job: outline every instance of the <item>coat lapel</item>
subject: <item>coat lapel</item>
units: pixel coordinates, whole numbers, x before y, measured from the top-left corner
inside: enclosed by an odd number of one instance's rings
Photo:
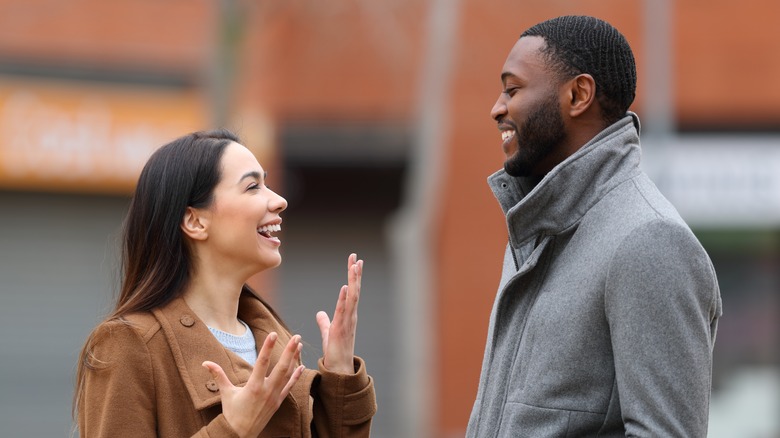
[[[207,359],[221,366],[229,380],[236,386],[245,386],[252,371],[252,366],[235,354],[224,348],[182,298],[177,298],[168,304],[152,311],[159,323],[172,353],[178,371],[196,409],[200,410],[219,404],[221,400],[216,384],[209,372],[201,364]],[[313,405],[310,395],[310,389],[318,373],[314,370],[307,369],[285,399],[278,411],[268,426],[269,430],[280,435],[305,436],[311,422]],[[271,331],[277,331],[279,338],[271,354],[269,370],[279,361],[281,354],[291,335],[259,300],[251,294],[243,293],[239,302],[239,318],[247,324],[253,332],[259,352],[266,337]],[[300,419],[299,423],[292,419]]]
[[[207,327],[186,304],[182,298],[177,298],[168,304],[152,311],[159,323],[170,347],[177,368],[196,409],[203,409],[219,403],[221,399],[215,382],[210,373],[201,365],[204,361],[209,360],[221,366],[229,380],[236,386],[245,386],[251,372],[251,366],[234,354],[225,349],[210,332]]]

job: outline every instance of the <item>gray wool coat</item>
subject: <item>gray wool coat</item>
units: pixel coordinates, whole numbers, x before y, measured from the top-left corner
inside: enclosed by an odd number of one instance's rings
[[[610,437],[623,436],[706,437],[707,431],[713,349],[717,324],[722,308],[716,276],[708,255],[676,211],[640,168],[639,120],[630,112],[548,173],[538,185],[497,171],[488,181],[505,214],[509,233],[501,281],[492,311],[477,398],[468,425],[467,437]]]

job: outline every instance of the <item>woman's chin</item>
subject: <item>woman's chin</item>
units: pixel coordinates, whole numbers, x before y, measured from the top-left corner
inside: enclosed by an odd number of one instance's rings
[[[260,272],[278,267],[282,261],[281,253],[280,255],[277,251],[276,254],[271,256],[266,255],[259,260],[257,264],[258,268],[258,272]]]

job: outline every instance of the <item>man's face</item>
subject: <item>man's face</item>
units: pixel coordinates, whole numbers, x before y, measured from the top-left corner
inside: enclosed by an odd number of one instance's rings
[[[541,37],[522,37],[513,47],[503,67],[502,80],[504,88],[491,112],[492,118],[497,121],[503,142],[502,146],[507,158],[504,166],[507,173],[513,176],[543,176],[565,157],[561,155],[566,135],[565,126],[560,110],[558,89],[556,75],[547,64],[539,51],[545,44]]]

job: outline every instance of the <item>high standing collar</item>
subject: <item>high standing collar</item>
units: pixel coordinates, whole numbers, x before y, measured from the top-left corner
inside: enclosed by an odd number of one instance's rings
[[[554,168],[536,185],[531,178],[516,178],[509,175],[502,169],[490,176],[487,181],[506,216],[512,246],[517,247],[540,235],[556,235],[577,224],[588,210],[616,186],[640,173],[639,120],[635,114],[629,112],[627,116],[602,131],[577,151]]]

